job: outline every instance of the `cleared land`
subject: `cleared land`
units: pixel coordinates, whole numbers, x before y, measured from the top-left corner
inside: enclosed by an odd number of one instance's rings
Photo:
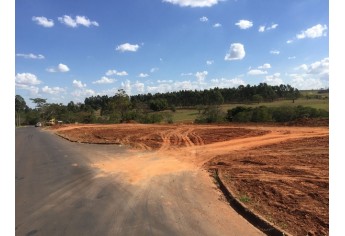
[[[98,168],[106,172],[125,171],[128,179],[133,183],[162,174],[169,174],[186,169],[196,169],[205,168],[209,170],[217,168],[223,181],[234,196],[254,212],[289,233],[295,235],[327,235],[329,231],[329,193],[328,189],[329,183],[328,172],[329,150],[328,141],[329,135],[328,122],[318,123],[324,127],[253,126],[229,125],[150,125],[132,124],[110,125],[66,125],[51,127],[54,132],[63,137],[72,141],[78,142],[127,145],[133,148],[133,152],[139,150],[142,154],[140,159],[128,161],[124,160],[94,162],[93,167]],[[145,149],[150,157],[154,153],[158,153],[161,158],[151,162],[145,156]]]

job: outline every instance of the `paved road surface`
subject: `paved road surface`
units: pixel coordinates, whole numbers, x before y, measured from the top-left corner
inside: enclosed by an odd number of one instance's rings
[[[193,171],[189,170],[152,177],[138,183],[130,183],[119,173],[104,173],[91,164],[100,160],[109,161],[114,153],[125,158],[128,151],[124,148],[112,145],[94,145],[69,142],[51,133],[35,127],[16,128],[16,150],[15,176],[16,174],[15,215],[16,235],[72,235],[169,235],[213,235],[264,235],[230,208],[205,172],[200,170]]]

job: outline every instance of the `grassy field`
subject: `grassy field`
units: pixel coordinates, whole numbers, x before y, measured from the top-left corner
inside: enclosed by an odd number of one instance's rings
[[[241,103],[235,104],[225,104],[221,105],[222,110],[225,112],[230,109],[234,108],[238,106],[252,107],[265,106],[269,107],[290,106],[298,106],[298,105],[315,108],[318,109],[323,109],[329,111],[329,100],[327,99],[309,99],[302,98],[295,100],[294,104],[291,100],[284,100],[272,102],[265,103],[265,102],[261,103],[257,103],[245,104]],[[197,116],[198,116],[199,112],[197,109],[177,109],[176,112],[170,112],[174,123],[190,123],[194,121]],[[323,94],[323,95],[328,96],[328,93],[327,95]]]

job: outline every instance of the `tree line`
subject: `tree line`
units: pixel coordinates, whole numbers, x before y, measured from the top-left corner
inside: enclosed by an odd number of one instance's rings
[[[200,113],[206,114],[211,107],[220,105],[226,103],[256,103],[286,99],[294,100],[300,98],[300,92],[289,85],[270,86],[265,83],[261,83],[258,85],[249,85],[245,86],[241,85],[236,88],[214,88],[206,90],[184,90],[172,92],[151,94],[141,94],[129,96],[123,89],[119,89],[114,96],[100,95],[85,98],[84,103],[75,103],[71,100],[67,105],[51,103],[47,103],[47,99],[39,98],[29,98],[35,104],[35,108],[29,108],[24,100],[20,95],[16,95],[15,109],[16,113],[16,125],[27,124],[34,124],[39,121],[47,121],[53,118],[63,121],[65,123],[116,123],[127,122],[133,120],[142,123],[155,123],[164,120],[169,123],[173,122],[170,114],[155,113],[155,111],[163,111],[169,109],[174,111],[178,108],[189,107],[198,109]]]

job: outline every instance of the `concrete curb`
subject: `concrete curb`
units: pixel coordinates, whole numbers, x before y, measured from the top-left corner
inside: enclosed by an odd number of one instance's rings
[[[215,168],[215,169],[210,170],[213,172],[214,176],[213,176],[217,183],[219,187],[219,188],[223,193],[231,207],[239,214],[243,217],[249,222],[257,228],[264,233],[269,236],[291,236],[288,233],[257,215],[256,215],[249,209],[234,197],[226,187],[222,181],[219,176],[218,169]]]

